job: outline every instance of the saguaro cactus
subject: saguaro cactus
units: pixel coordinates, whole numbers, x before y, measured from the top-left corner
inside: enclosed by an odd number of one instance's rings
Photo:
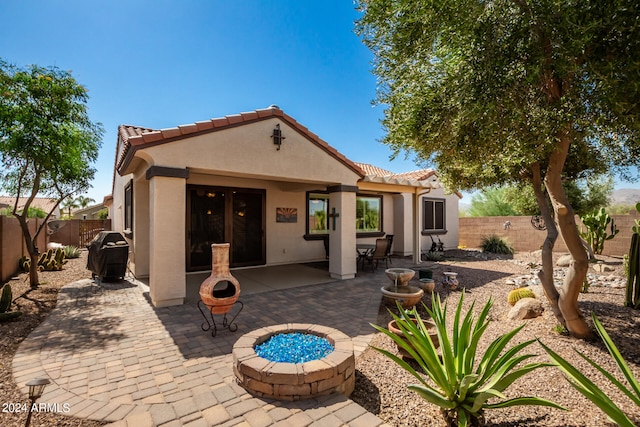
[[[640,221],[635,220],[635,224],[632,228],[633,232],[631,242],[628,259],[628,277],[626,291],[625,305],[636,309],[640,308]],[[640,212],[640,202],[635,207],[638,212]]]

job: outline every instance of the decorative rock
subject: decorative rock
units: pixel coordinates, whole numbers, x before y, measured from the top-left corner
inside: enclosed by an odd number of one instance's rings
[[[517,302],[509,312],[507,317],[512,320],[521,320],[530,319],[538,317],[543,313],[544,309],[542,305],[541,301],[535,298],[523,298]]]
[[[572,256],[570,255],[563,255],[557,260],[556,264],[561,267],[566,267],[570,266],[570,265],[573,260]]]
[[[597,263],[592,266],[595,271],[600,273],[614,271],[614,268],[606,264],[602,263],[598,262],[600,263]]]

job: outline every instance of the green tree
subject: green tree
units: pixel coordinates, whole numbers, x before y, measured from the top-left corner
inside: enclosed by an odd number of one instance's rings
[[[582,244],[563,181],[585,178],[610,170],[625,175],[625,168],[640,162],[640,85],[637,78],[640,72],[640,6],[636,0],[589,1],[545,0],[530,2],[519,0],[486,2],[478,0],[360,0],[359,7],[363,14],[357,24],[357,31],[374,54],[374,70],[379,82],[377,101],[386,106],[383,123],[387,131],[384,141],[397,153],[412,152],[425,162],[435,165],[443,182],[451,189],[470,190],[496,185],[527,183],[532,186],[541,214],[547,226],[547,236],[543,245],[541,280],[555,316],[575,337],[588,337],[592,332],[579,310],[577,301],[588,267],[588,257]],[[552,249],[560,231],[574,261],[560,290],[553,286]]]
[[[505,198],[506,187],[495,187],[486,189],[477,194],[472,197],[471,206],[469,209],[469,215],[473,217],[488,216],[512,216],[517,215],[517,213],[510,203],[508,203]]]
[[[78,203],[79,207],[84,208],[88,207],[91,203],[95,203],[95,200],[87,196],[79,196],[74,200]]]
[[[27,225],[29,209],[36,195],[51,197],[58,201],[47,215],[47,220],[62,200],[87,190],[96,171],[90,166],[97,158],[103,132],[101,124],[90,121],[87,111],[87,90],[75,80],[69,72],[53,67],[46,68],[34,65],[22,69],[0,60],[0,152],[2,159],[2,168],[0,172],[0,187],[16,198],[27,197],[22,212],[18,212],[16,203],[10,212],[19,220],[30,258],[36,260],[39,252],[35,242],[46,223],[46,219],[32,235]],[[30,271],[30,285],[35,288],[39,283],[37,263],[32,261]]]
[[[563,186],[570,203],[577,215],[581,216],[604,207],[608,206],[611,195],[613,191],[613,178],[609,175],[600,175],[602,176],[591,177],[587,179],[564,181]],[[517,213],[517,215],[540,215],[540,210],[533,189],[530,184],[521,184],[519,185],[507,185],[503,195],[505,202],[509,204]]]
[[[62,202],[62,211],[66,210],[66,219],[68,219],[72,218],[72,211],[80,207],[79,203],[78,203],[77,199],[74,198],[70,196],[70,197],[65,198]]]

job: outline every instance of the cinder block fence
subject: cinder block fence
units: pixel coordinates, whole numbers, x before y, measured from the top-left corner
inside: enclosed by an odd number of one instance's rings
[[[531,225],[531,216],[502,216],[498,217],[459,217],[459,243],[460,247],[475,248],[480,246],[483,237],[495,234],[508,239],[516,250],[520,252],[527,251],[534,251],[540,249],[546,237],[546,231],[538,231]],[[612,215],[616,225],[620,232],[612,239],[605,242],[603,255],[621,257],[629,252],[632,232],[631,228],[635,220],[640,219],[640,215],[636,210],[627,215]],[[561,236],[559,236],[554,247],[555,252],[566,252],[567,248]],[[586,231],[580,219],[576,216],[577,225]],[[504,225],[508,223],[508,228]]]

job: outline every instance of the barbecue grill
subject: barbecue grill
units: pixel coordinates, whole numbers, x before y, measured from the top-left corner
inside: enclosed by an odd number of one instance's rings
[[[91,271],[93,278],[97,277],[104,281],[115,280],[119,280],[124,278],[126,271],[128,259],[129,246],[122,234],[115,231],[102,231],[96,235],[94,239],[87,246],[88,250],[87,269]]]

